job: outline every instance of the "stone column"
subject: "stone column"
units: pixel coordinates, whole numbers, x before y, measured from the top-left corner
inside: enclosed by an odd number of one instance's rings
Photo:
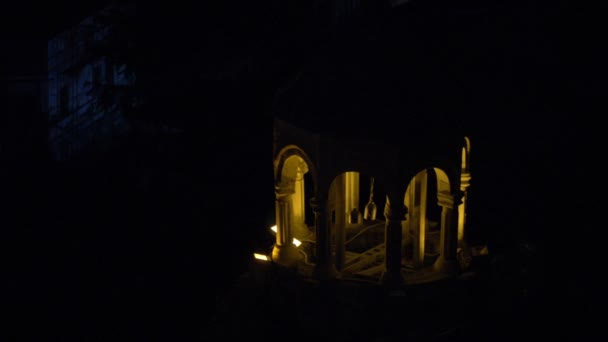
[[[294,193],[292,196],[292,204],[293,220],[292,224],[293,232],[297,237],[299,234],[303,236],[307,233],[307,228],[305,224],[305,186],[304,175],[308,172],[308,168],[306,162],[302,162],[298,164],[296,171],[296,175],[295,180]]]
[[[362,216],[359,210],[359,199],[360,191],[359,186],[360,180],[360,176],[359,172],[350,171],[344,173],[345,181],[345,185],[346,203],[345,208],[347,212],[347,218],[346,223],[350,225],[359,224],[362,218]]]
[[[299,259],[299,253],[296,246],[293,243],[293,236],[291,224],[291,202],[290,197],[293,193],[293,183],[291,186],[287,185],[275,186],[275,192],[276,198],[275,202],[276,208],[276,223],[277,227],[276,238],[276,242],[272,252],[272,260],[277,264],[288,267],[296,267]]]
[[[387,196],[384,213],[386,221],[385,226],[385,248],[386,252],[385,259],[385,269],[381,279],[381,283],[389,287],[397,287],[404,283],[401,273],[401,251],[402,229],[402,221],[404,221],[407,210],[401,197],[392,195],[394,196]]]
[[[317,194],[317,196],[311,198],[310,202],[315,218],[314,222],[316,239],[315,244],[315,252],[316,264],[313,273],[314,277],[321,280],[337,278],[337,271],[331,257],[331,245],[329,228],[327,215],[326,196]]]
[[[436,271],[451,274],[457,273],[459,269],[457,259],[457,239],[458,235],[457,228],[457,211],[454,210],[454,207],[460,204],[460,194],[454,195],[440,192],[438,195],[438,205],[442,207],[441,220],[440,243],[440,255],[433,266]]]
[[[458,206],[458,247],[465,247],[466,233],[465,229],[466,225],[466,206],[467,190],[470,185],[471,175],[467,172],[463,172],[461,175],[461,180],[460,189],[463,193],[462,202]]]

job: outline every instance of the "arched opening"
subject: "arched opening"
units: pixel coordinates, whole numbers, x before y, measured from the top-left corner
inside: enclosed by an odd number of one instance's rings
[[[314,228],[314,218],[310,202],[315,192],[315,171],[311,168],[312,164],[304,152],[296,146],[289,146],[280,152],[275,162],[275,190],[277,194],[277,200],[275,216],[277,225],[272,228],[276,235],[276,242],[273,251],[273,258],[287,261],[279,261],[288,264],[293,264],[294,254],[298,254],[297,258],[309,263],[315,247]]]
[[[283,266],[295,267],[302,262],[312,266],[311,257],[315,248],[314,229],[310,227],[311,218],[309,214],[312,210],[310,200],[316,193],[316,186],[317,174],[309,157],[298,146],[290,145],[283,148],[277,155],[274,160],[275,210],[275,225],[270,228],[275,234],[275,243],[272,250],[272,261]],[[307,180],[311,184],[306,184]]]
[[[438,195],[440,191],[449,191],[449,183],[444,172],[437,168],[428,168],[418,172],[411,180],[407,188],[404,198],[404,203],[408,210],[402,229],[402,260],[407,267],[417,269],[432,265],[440,255],[441,216],[442,208],[438,203]]]
[[[463,173],[464,172],[470,172],[470,157],[471,145],[470,138],[465,136],[464,139],[464,145],[462,148],[462,162],[461,164]]]
[[[343,277],[351,277],[369,280],[378,280],[382,273],[385,253],[384,242],[384,235],[385,223],[383,211],[386,200],[386,194],[382,185],[375,177],[357,172],[349,171],[338,175],[330,185],[327,207],[331,235],[331,248],[336,268]]]

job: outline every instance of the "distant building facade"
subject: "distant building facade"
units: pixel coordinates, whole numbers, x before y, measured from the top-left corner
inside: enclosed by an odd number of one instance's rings
[[[59,34],[48,42],[48,90],[49,146],[53,160],[67,160],[92,146],[99,147],[109,144],[113,136],[126,133],[129,128],[118,100],[123,91],[134,84],[134,78],[126,71],[126,66],[115,63],[109,56],[113,26],[112,21],[133,12],[133,8],[126,6],[110,6],[82,21],[77,25]]]

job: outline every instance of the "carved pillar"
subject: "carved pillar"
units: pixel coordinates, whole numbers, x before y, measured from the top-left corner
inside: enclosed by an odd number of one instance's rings
[[[461,194],[454,195],[440,192],[438,195],[438,205],[442,207],[440,239],[440,255],[433,266],[436,271],[452,274],[458,272],[457,251],[457,240],[458,236],[457,227],[458,212],[454,210],[454,207],[460,204],[460,200]]]
[[[463,172],[461,175],[460,189],[463,193],[462,202],[458,206],[458,247],[464,247],[466,239],[466,233],[465,229],[466,225],[466,210],[467,190],[470,185],[471,175],[467,172]]]
[[[314,222],[316,239],[315,248],[316,264],[313,273],[313,277],[320,279],[331,279],[336,278],[337,272],[331,257],[331,245],[329,228],[327,215],[326,196],[317,194],[317,196],[311,198],[310,202],[315,218]]]
[[[403,284],[403,278],[401,274],[401,251],[402,229],[402,221],[404,221],[407,210],[400,197],[392,195],[387,197],[384,213],[386,219],[385,228],[385,245],[386,249],[385,264],[385,269],[381,279],[382,284],[393,287]]]
[[[362,216],[359,210],[359,197],[360,191],[359,187],[360,177],[359,172],[354,172],[345,172],[344,176],[345,178],[345,184],[346,204],[345,206],[347,218],[346,222],[350,225],[355,224],[359,224],[362,219]]]
[[[293,183],[275,186],[275,192],[276,198],[275,202],[276,208],[276,223],[277,227],[276,238],[276,242],[272,252],[272,260],[277,264],[288,267],[296,267],[299,259],[299,253],[293,242],[293,236],[291,224],[291,202],[290,197],[293,193]]]
[[[294,193],[291,198],[293,207],[292,208],[293,220],[292,225],[293,229],[293,233],[305,235],[306,231],[305,220],[305,185],[304,176],[308,171],[308,165],[304,162],[300,162],[296,169],[296,176],[295,180]]]

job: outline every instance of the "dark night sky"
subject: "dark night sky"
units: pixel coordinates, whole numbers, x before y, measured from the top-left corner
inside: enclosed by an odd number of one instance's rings
[[[65,0],[61,0],[46,4],[38,2],[30,1],[18,1],[14,2],[9,6],[3,6],[0,16],[1,21],[0,26],[2,34],[0,37],[4,38],[23,39],[38,39],[47,40],[62,30],[80,21],[84,17],[110,1],[104,0],[81,1]]]
[[[20,1],[14,2],[9,6],[3,6],[0,12],[0,41],[2,48],[0,55],[0,75],[33,75],[44,71],[46,67],[46,42],[58,33],[79,22],[85,17],[110,1],[104,0],[82,1],[61,0],[52,2],[52,5],[44,3],[31,1]]]

